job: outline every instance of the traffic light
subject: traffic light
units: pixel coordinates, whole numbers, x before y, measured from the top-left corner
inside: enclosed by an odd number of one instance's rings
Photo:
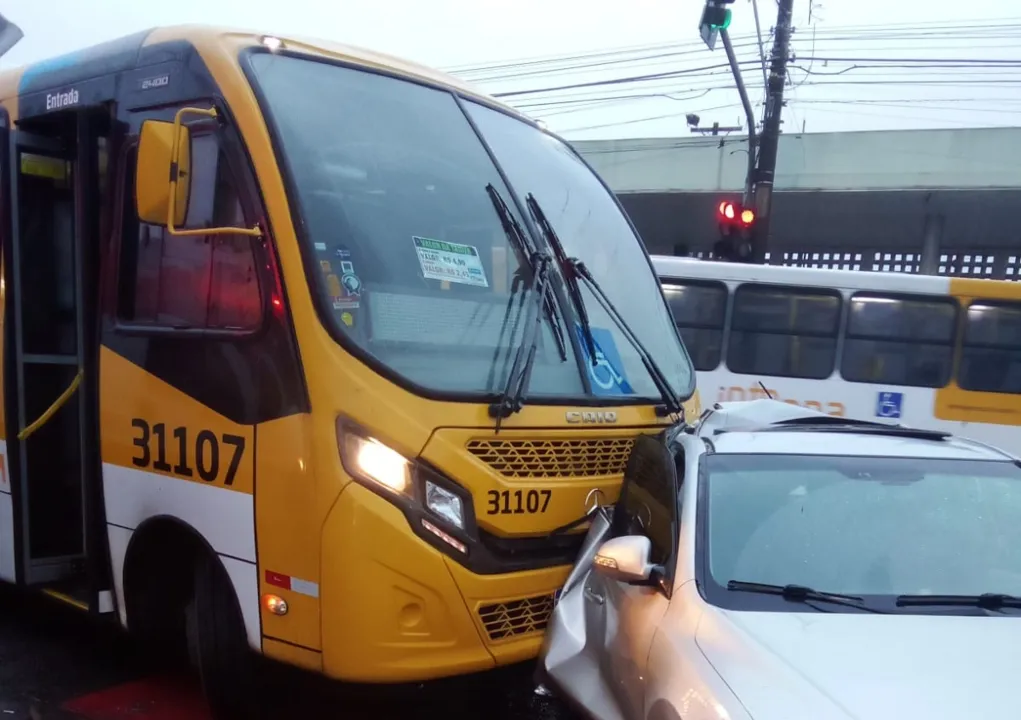
[[[731,23],[732,17],[732,13],[730,9],[714,4],[708,4],[705,9],[703,18],[703,22],[712,30],[728,29]]]
[[[744,207],[737,203],[730,201],[721,201],[718,206],[717,211],[721,226],[726,226],[727,230],[735,228],[741,229],[750,227],[754,224],[755,218],[755,213],[753,209]]]
[[[713,253],[718,259],[740,262],[748,262],[751,257],[751,239],[756,217],[754,210],[743,206],[739,203],[725,200],[719,203],[717,207],[717,218],[720,235],[720,239],[714,244]]]
[[[734,2],[734,0],[707,0],[699,24],[701,37],[710,50],[714,50],[717,37],[721,30],[726,31],[731,24],[732,14],[731,10],[726,6]]]

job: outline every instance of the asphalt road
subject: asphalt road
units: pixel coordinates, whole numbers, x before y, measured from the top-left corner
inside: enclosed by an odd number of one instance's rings
[[[187,676],[155,667],[118,629],[90,622],[86,617],[49,599],[22,594],[0,586],[0,720],[206,720],[207,715],[192,681]],[[476,720],[482,715],[488,720],[578,720],[554,699],[535,694],[531,678],[531,663],[459,679],[440,681],[420,686],[396,688],[342,686],[288,670],[278,670],[266,692],[267,705],[276,717],[357,720],[423,719]]]

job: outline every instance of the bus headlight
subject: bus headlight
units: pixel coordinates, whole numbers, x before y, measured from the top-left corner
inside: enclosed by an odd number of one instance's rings
[[[342,440],[342,461],[351,474],[361,479],[368,480],[388,491],[405,495],[411,487],[411,463],[395,450],[373,438],[366,438],[351,432],[344,432]]]
[[[425,506],[434,513],[459,529],[464,529],[464,518],[462,500],[457,494],[426,479],[424,484],[425,490]]]
[[[409,459],[385,443],[373,437],[367,430],[344,418],[337,418],[337,439],[341,462],[346,472],[357,482],[389,500],[401,509],[416,533],[420,534],[423,529],[431,542],[437,540],[465,555],[469,553],[468,545],[475,538],[474,515],[470,493],[424,461]]]

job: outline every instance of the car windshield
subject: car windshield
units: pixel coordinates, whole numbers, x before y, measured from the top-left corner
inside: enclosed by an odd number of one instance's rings
[[[1009,462],[936,459],[795,455],[721,454],[706,457],[706,513],[708,539],[706,565],[714,586],[723,587],[732,580],[781,585],[796,584],[822,591],[860,596],[918,594],[972,595],[986,593],[1021,595],[1021,469]]]
[[[364,70],[276,54],[258,53],[249,56],[250,76],[259,93],[290,180],[313,277],[311,283],[334,333],[413,385],[432,391],[488,395],[502,391],[524,324],[515,322],[530,278],[526,260],[508,236],[487,186],[495,187],[519,225],[528,228],[520,209],[528,192],[535,195],[567,249],[590,267],[683,399],[691,394],[695,375],[670,319],[643,249],[614,200],[594,176],[570,151],[528,124],[458,98],[449,92]],[[584,376],[574,350],[568,310],[559,310],[555,324],[545,312],[527,395],[571,398],[601,395],[659,398],[656,386],[622,333],[594,309],[594,299],[590,305],[597,344],[615,373],[602,369]],[[510,188],[469,120],[469,114],[505,169]],[[565,353],[556,341],[555,328],[563,333]],[[619,378],[603,388],[607,376]]]

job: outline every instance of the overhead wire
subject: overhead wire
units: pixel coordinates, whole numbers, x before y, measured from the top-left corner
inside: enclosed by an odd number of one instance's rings
[[[859,92],[909,85],[948,88],[970,87],[995,93],[1021,84],[1021,59],[974,58],[974,41],[981,38],[985,49],[1017,49],[1021,32],[1021,18],[1001,18],[995,25],[938,21],[892,24],[881,27],[853,26],[822,28],[811,25],[811,47],[805,56],[796,53],[788,71],[803,74],[796,79],[789,75],[789,101],[796,107],[810,106],[822,111],[842,101],[796,97],[800,88],[855,86]],[[727,63],[648,72],[658,67],[708,56],[700,41],[692,41],[657,43],[447,68],[473,84],[503,86],[491,94],[525,112],[542,117],[558,117],[643,101],[670,101],[687,103],[715,92],[735,90]],[[687,114],[739,107],[737,101],[723,105],[621,120],[567,129],[560,132],[576,132],[643,123]],[[953,109],[938,103],[995,104],[998,96],[971,99],[938,97],[911,99],[905,107],[933,111]],[[761,47],[755,34],[734,36],[741,66],[762,65]],[[541,78],[565,78],[583,73],[590,75],[626,68],[634,72],[607,78],[540,83]],[[847,98],[848,103],[869,100],[872,107],[898,109],[900,105],[877,98]],[[921,49],[940,39],[940,56],[930,56]],[[988,108],[992,112],[1013,115],[1013,108]],[[909,53],[908,57],[891,57],[893,52]],[[765,86],[748,82],[749,91]],[[940,72],[939,78],[923,77],[930,72]],[[1009,42],[989,44],[991,38]]]
[[[447,72],[466,77],[486,73],[491,75],[471,78],[475,82],[502,79],[502,75],[492,76],[493,71],[513,76],[559,73],[565,70],[575,70],[661,58],[668,59],[675,53],[693,54],[707,52],[698,41],[661,43],[546,57],[527,61],[447,68]],[[919,28],[909,32],[893,31],[887,27],[881,29],[871,28],[848,32],[845,28],[819,29],[815,34],[817,42],[848,42],[853,41],[874,43],[879,40],[930,40],[937,36],[953,39],[1017,39],[1021,30],[1021,23],[1008,25],[1001,23],[995,28],[977,24]],[[754,48],[757,44],[755,36],[750,34],[734,36],[735,45]]]

